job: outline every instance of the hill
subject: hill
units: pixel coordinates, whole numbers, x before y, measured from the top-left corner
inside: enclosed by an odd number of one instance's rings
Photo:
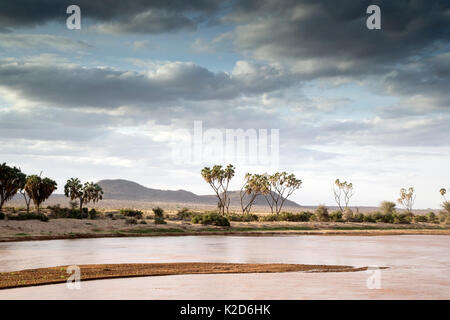
[[[127,200],[151,202],[164,202],[175,203],[215,205],[217,204],[217,199],[215,195],[198,195],[185,190],[164,190],[148,188],[137,183],[127,180],[118,179],[114,180],[102,180],[97,183],[102,187],[104,194],[104,200]],[[230,191],[231,205],[234,206],[240,206],[240,198],[239,191]],[[264,197],[257,197],[254,205],[268,205]],[[298,204],[289,200],[285,200],[285,207],[301,207]]]

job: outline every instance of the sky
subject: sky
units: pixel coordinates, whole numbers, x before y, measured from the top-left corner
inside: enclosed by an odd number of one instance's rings
[[[438,191],[443,187],[450,188],[450,2],[442,0],[358,1],[312,0],[188,1],[112,1],[19,0],[0,2],[0,162],[20,167],[26,174],[40,174],[56,179],[61,193],[66,180],[74,176],[86,181],[121,178],[134,181],[148,187],[173,190],[184,189],[200,194],[211,194],[212,190],[201,178],[202,167],[231,162],[237,167],[230,189],[240,189],[245,172],[259,173],[279,171],[294,173],[304,184],[290,198],[302,205],[334,205],[333,184],[337,178],[353,182],[355,193],[350,206],[376,206],[383,200],[396,201],[401,187],[414,187],[417,194],[415,208],[439,208],[442,199]],[[217,134],[233,129],[278,132],[278,148],[268,148],[278,160],[267,164],[249,162],[250,147],[214,153],[224,143]],[[381,11],[381,30],[366,28],[367,6],[378,5]],[[66,8],[74,3],[81,8],[81,29],[68,29]],[[203,133],[201,155],[193,160],[199,151],[194,145],[194,124],[201,122]],[[257,140],[259,149],[265,144]]]

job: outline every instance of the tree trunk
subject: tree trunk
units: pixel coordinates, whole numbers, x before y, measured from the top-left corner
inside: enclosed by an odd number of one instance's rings
[[[82,220],[83,216],[83,209],[82,211],[83,207],[83,198],[80,198],[80,216]]]

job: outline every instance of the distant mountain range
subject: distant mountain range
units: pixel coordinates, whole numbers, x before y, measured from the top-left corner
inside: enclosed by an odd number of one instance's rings
[[[164,190],[148,188],[137,183],[131,181],[119,179],[113,180],[102,180],[97,183],[102,187],[104,194],[104,200],[128,200],[151,202],[164,202],[175,203],[197,204],[217,205],[217,197],[214,195],[198,195],[185,190]],[[240,191],[229,191],[232,206],[240,206]],[[267,201],[264,197],[260,196],[256,198],[254,205],[267,205]],[[299,209],[300,205],[287,199],[284,205],[286,207],[295,207]]]

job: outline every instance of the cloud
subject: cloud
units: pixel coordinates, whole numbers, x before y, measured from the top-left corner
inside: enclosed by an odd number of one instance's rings
[[[12,49],[27,49],[31,48],[36,49],[46,49],[51,48],[63,51],[74,51],[82,49],[86,49],[92,47],[92,46],[85,42],[80,40],[75,40],[65,37],[47,34],[27,34],[5,33],[0,33],[0,46],[5,48]]]
[[[80,108],[84,107],[115,108],[126,105],[152,106],[161,105],[165,102],[188,101],[223,100],[233,99],[242,96],[249,96],[278,89],[291,84],[290,79],[274,67],[254,64],[243,61],[238,62],[232,73],[219,72],[215,73],[190,62],[171,62],[160,65],[156,65],[154,70],[138,72],[101,67],[85,67],[73,64],[48,63],[5,59],[0,61],[0,86],[13,92],[23,99],[53,105]]]
[[[288,64],[294,72],[309,79],[320,77],[331,77],[343,75],[350,76],[385,73],[398,63],[424,53],[428,49],[447,43],[450,38],[450,24],[448,24],[450,6],[446,2],[422,0],[408,1],[375,1],[381,7],[382,17],[382,30],[367,30],[366,25],[366,8],[374,1],[350,1],[340,2],[338,6],[334,0],[319,1],[305,0],[300,1],[278,0],[240,2],[238,7],[225,19],[238,25],[234,32],[236,48],[241,52],[247,53],[257,59],[268,61],[282,61]]]
[[[133,48],[136,50],[142,50],[150,48],[156,48],[157,46],[153,44],[148,40],[141,40],[139,41],[134,41],[133,44]]]
[[[180,0],[170,1],[156,0],[136,0],[131,4],[126,1],[114,1],[102,0],[93,2],[89,0],[79,0],[75,3],[81,8],[82,19],[87,18],[99,23],[97,27],[99,31],[118,33],[159,33],[187,29],[195,29],[197,24],[208,19],[208,16],[218,9],[219,3],[215,1],[203,0],[188,1]],[[62,0],[35,1],[31,0],[18,0],[16,1],[3,1],[0,5],[0,28],[34,27],[52,21],[64,23],[67,17],[66,8],[74,1]]]

